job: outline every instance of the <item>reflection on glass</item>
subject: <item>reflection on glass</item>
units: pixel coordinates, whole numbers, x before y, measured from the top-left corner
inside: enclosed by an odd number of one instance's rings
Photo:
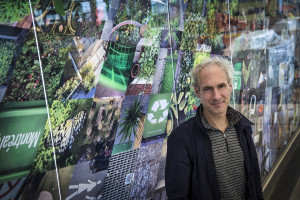
[[[300,28],[299,5],[296,1],[200,0],[73,0],[45,1],[33,1],[32,6],[41,55],[41,60],[46,85],[42,84],[39,62],[32,23],[32,19],[27,9],[29,4],[24,2],[17,5],[9,1],[0,2],[0,6],[6,8],[0,18],[0,115],[9,120],[6,114],[21,108],[17,104],[28,105],[44,98],[44,87],[52,105],[50,109],[51,124],[55,140],[54,145],[58,154],[59,172],[62,188],[62,198],[91,198],[109,197],[111,191],[125,191],[126,198],[117,196],[111,199],[125,199],[130,197],[150,198],[153,193],[159,197],[164,189],[164,165],[167,137],[175,127],[195,115],[197,107],[201,103],[190,86],[191,82],[190,70],[205,58],[217,56],[223,56],[229,59],[234,67],[233,93],[230,104],[253,122],[253,137],[259,162],[262,178],[266,177],[292,136],[299,131],[300,117],[300,48]],[[132,120],[138,123],[136,138],[132,133],[129,141],[120,144],[121,135],[116,135],[120,120],[126,110],[122,102],[144,96],[143,105],[146,110],[150,97],[165,95],[168,102],[168,113],[159,127],[165,127],[165,131],[144,135],[144,125],[147,121],[147,110],[143,113],[145,117]],[[58,190],[52,191],[51,185],[57,187],[48,125],[42,124],[44,131],[41,145],[36,154],[31,181],[24,190],[24,199],[33,199],[47,195],[59,200]],[[121,184],[110,190],[103,190],[106,173],[113,174],[126,168],[126,162],[116,164],[109,168],[111,153],[116,159],[130,157],[133,166],[138,158],[149,165],[151,156],[140,159],[146,153],[138,152],[140,147],[146,152],[148,144],[160,143],[164,140],[162,149],[159,144],[152,155],[161,155],[161,162],[155,167],[149,166],[155,173],[150,170],[156,181],[155,188],[138,190],[142,185],[137,184],[133,191],[132,182],[137,183],[137,178],[128,182],[117,176],[109,179],[108,184],[116,180]],[[124,177],[136,177],[141,174],[139,182],[151,183],[140,166],[138,172],[123,173]],[[5,138],[14,132],[0,133],[2,147],[9,143]],[[17,124],[24,120],[22,115],[9,122]],[[84,184],[92,190],[78,190]],[[35,180],[37,186],[34,191],[30,189]],[[4,148],[0,149],[0,155],[6,155]],[[51,179],[51,183],[43,184],[46,179]],[[26,160],[29,167],[33,160]],[[7,168],[18,169],[15,165]],[[0,170],[1,176],[6,174]]]

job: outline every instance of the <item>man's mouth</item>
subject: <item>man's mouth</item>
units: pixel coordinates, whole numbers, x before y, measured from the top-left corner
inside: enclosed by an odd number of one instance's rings
[[[212,102],[213,107],[214,106],[218,106],[222,104],[223,102],[224,101],[220,101],[216,102]]]

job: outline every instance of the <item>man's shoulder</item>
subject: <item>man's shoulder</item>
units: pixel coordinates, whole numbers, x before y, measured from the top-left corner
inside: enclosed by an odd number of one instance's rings
[[[171,135],[173,135],[180,138],[186,138],[188,135],[191,136],[194,134],[195,130],[196,123],[196,119],[197,118],[193,117],[191,118],[186,121],[185,121],[182,123],[172,131]]]
[[[226,116],[230,118],[228,119],[232,121],[230,122],[234,124],[238,123],[243,124],[241,125],[248,126],[253,124],[253,123],[241,113],[237,110],[229,106],[228,107]]]
[[[191,150],[191,149],[193,145],[192,145],[196,138],[195,139],[196,132],[197,132],[195,128],[196,124],[196,121],[194,117],[193,117],[182,123],[176,128],[174,129],[168,138],[168,147],[171,146],[176,146],[177,150],[179,148],[183,148],[183,147],[187,150]]]

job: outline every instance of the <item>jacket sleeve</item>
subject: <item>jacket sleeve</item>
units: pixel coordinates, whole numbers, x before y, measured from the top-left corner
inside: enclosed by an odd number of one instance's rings
[[[190,182],[190,178],[191,164],[187,146],[183,144],[183,141],[178,138],[176,134],[173,133],[168,137],[167,148],[166,167],[165,172],[165,176],[166,192],[169,200],[182,200],[189,199]]]
[[[252,138],[250,134],[250,137],[248,137],[250,141],[249,144],[250,142],[249,146],[252,148],[250,148],[251,164],[252,162],[251,166],[253,171],[254,179],[255,189],[256,193],[256,197],[258,200],[262,200],[265,198],[263,198],[261,182],[259,166],[257,155],[257,153],[255,149],[254,143]],[[252,133],[252,130],[251,131]]]

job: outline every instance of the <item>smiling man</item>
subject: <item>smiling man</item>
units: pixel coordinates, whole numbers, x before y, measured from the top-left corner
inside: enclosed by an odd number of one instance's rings
[[[260,176],[257,157],[253,141],[251,136],[252,132],[251,125],[253,124],[240,113],[229,106],[230,97],[232,90],[233,68],[230,62],[225,59],[218,57],[206,59],[192,70],[192,82],[194,90],[201,103],[197,110],[196,116],[190,119],[182,124],[172,132],[168,139],[168,143],[166,167],[166,187],[168,199],[189,199],[193,200],[212,199],[232,200],[251,199],[263,199],[262,193]]]

